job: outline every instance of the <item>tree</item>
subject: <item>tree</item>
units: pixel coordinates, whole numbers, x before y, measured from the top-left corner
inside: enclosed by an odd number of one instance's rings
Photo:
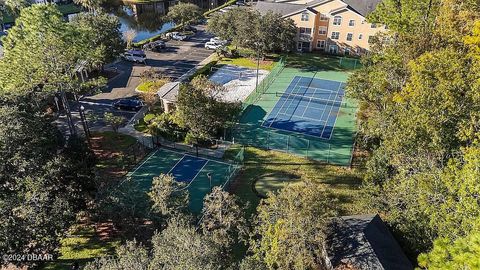
[[[154,176],[151,190],[148,194],[153,204],[152,208],[154,212],[159,213],[164,216],[174,216],[183,213],[188,209],[189,195],[184,183],[176,181],[172,175],[168,174],[162,174],[156,178]]]
[[[75,29],[72,25],[64,21],[63,16],[53,4],[36,5],[23,9],[14,26],[9,30],[9,34],[4,39],[4,56],[0,61],[0,91],[9,94],[2,97],[11,100],[17,100],[26,95],[35,96],[33,104],[27,106],[44,106],[43,102],[55,92],[62,91],[78,91],[80,82],[73,76],[74,69],[78,61],[82,59],[87,59],[88,52],[84,50],[84,40],[78,37],[82,36],[79,29]]]
[[[93,154],[83,142],[72,137],[67,145],[61,139],[60,133],[51,123],[52,119],[45,117],[44,113],[34,113],[22,111],[15,107],[0,106],[0,168],[0,238],[0,253],[5,254],[56,254],[60,239],[75,219],[76,212],[87,209],[87,203],[92,200],[95,194],[95,176],[93,172],[95,161]],[[16,261],[15,264],[27,264],[23,261]]]
[[[325,231],[328,220],[336,212],[332,208],[333,203],[327,191],[309,181],[296,185],[289,185],[276,194],[269,193],[267,198],[257,207],[257,215],[251,249],[255,259],[260,261],[267,265],[269,269],[314,269],[324,265],[324,250]]]
[[[101,12],[95,14],[91,13],[81,13],[74,17],[71,23],[78,29],[81,29],[81,32],[88,46],[87,51],[94,52],[90,54],[99,58],[97,59],[91,59],[90,62],[102,65],[110,62],[116,59],[120,53],[124,50],[125,46],[120,29],[120,23],[117,17]]]
[[[151,203],[148,196],[142,188],[139,182],[130,178],[128,178],[116,186],[103,190],[104,194],[99,194],[98,198],[98,209],[102,217],[106,219],[112,220],[115,225],[124,229],[129,233],[135,232],[139,227],[138,225],[143,224],[145,220],[151,218]]]
[[[176,25],[180,25],[185,28],[188,24],[197,20],[201,18],[202,14],[200,9],[197,5],[190,3],[178,2],[177,4],[169,8],[169,10],[167,14],[167,17],[171,19]]]
[[[203,234],[208,236],[220,246],[229,251],[234,243],[239,243],[242,238],[246,235],[246,221],[243,215],[244,210],[239,204],[236,197],[223,190],[219,187],[214,187],[211,193],[205,196],[202,212],[203,216],[200,225],[203,231]]]
[[[223,13],[217,13],[208,21],[207,30],[224,39],[232,40],[233,44],[244,47],[249,48],[253,50],[262,56],[266,53],[278,51],[287,52],[295,46],[294,41],[297,34],[297,29],[292,19],[285,19],[278,13],[269,12],[262,16],[257,12],[245,7],[237,7]]]
[[[101,4],[105,1],[101,0],[74,0],[74,3],[81,6],[85,8],[91,13],[96,13],[99,8],[100,10]]]
[[[195,227],[183,218],[174,217],[168,222],[168,226],[162,231],[154,235],[152,242],[153,247],[150,253],[143,246],[138,244],[134,241],[129,241],[124,245],[118,248],[116,252],[116,256],[112,258],[107,257],[99,259],[92,263],[87,264],[85,268],[87,270],[140,269],[203,269],[207,270],[214,269],[223,269],[221,254],[217,246],[206,237],[196,231]]]
[[[125,117],[121,116],[117,116],[110,112],[105,112],[104,115],[103,120],[109,125],[110,125],[115,133],[119,131],[118,130],[123,124],[126,120]]]
[[[137,32],[133,29],[128,29],[124,32],[123,33],[123,37],[126,42],[126,47],[127,49],[131,49],[132,48],[133,42],[137,34]]]
[[[408,252],[413,256],[429,250],[434,240],[440,236],[452,241],[469,233],[473,225],[472,220],[465,217],[478,215],[475,208],[476,200],[468,191],[478,189],[469,178],[476,177],[476,172],[467,168],[475,163],[471,153],[477,148],[480,87],[477,79],[479,75],[475,22],[480,19],[480,7],[473,1],[445,0],[400,1],[386,0],[381,3],[369,17],[369,21],[388,24],[390,31],[376,36],[371,46],[372,52],[362,59],[363,67],[352,75],[347,84],[347,94],[360,101],[359,128],[365,147],[371,152],[365,179],[365,191],[368,196],[368,205],[382,213]]]
[[[125,245],[119,246],[116,250],[116,257],[104,257],[97,259],[93,262],[87,263],[84,269],[87,270],[120,270],[139,269],[144,270],[149,269],[148,266],[150,261],[150,257],[148,252],[145,247],[133,240],[134,241],[127,241]]]
[[[449,239],[442,238],[435,240],[433,249],[428,253],[421,254],[418,259],[419,265],[424,269],[429,269],[433,270],[438,269],[452,270],[459,269],[480,269],[480,233],[477,231],[472,231],[469,235],[459,238],[452,243]]]
[[[152,269],[220,269],[223,267],[222,262],[222,258],[219,247],[207,237],[197,232],[195,227],[189,224],[184,218],[174,217],[168,223],[167,228],[154,236],[152,240],[153,248],[153,258],[151,264]]]
[[[227,102],[221,100],[221,95],[225,90],[223,87],[211,82],[204,76],[197,76],[190,84],[182,85],[178,95],[176,115],[176,121],[181,127],[189,129],[189,137],[192,141],[200,142],[204,140],[208,140],[214,137],[220,129],[228,126],[241,109],[240,103],[236,102],[235,103]]]

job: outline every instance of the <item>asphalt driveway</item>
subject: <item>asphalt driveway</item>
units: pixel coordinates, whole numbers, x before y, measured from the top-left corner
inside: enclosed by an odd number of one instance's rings
[[[79,102],[81,104],[71,104],[74,115],[74,119],[78,117],[77,112],[80,105],[84,106],[86,114],[94,115],[100,119],[105,112],[111,112],[117,115],[123,116],[128,120],[133,117],[134,113],[127,111],[118,110],[111,107],[112,103],[119,99],[126,98],[136,98],[135,88],[140,84],[140,74],[151,67],[155,67],[173,80],[175,80],[193,68],[214,52],[204,48],[204,45],[212,36],[204,31],[204,26],[198,26],[199,31],[187,41],[168,41],[166,50],[160,53],[150,52],[146,52],[147,58],[146,64],[136,64],[122,60],[112,64],[107,67],[109,69],[115,69],[120,73],[108,82],[108,88],[103,92],[95,95],[82,97]],[[101,130],[105,128],[105,124],[101,121],[90,122],[90,126],[95,130]]]

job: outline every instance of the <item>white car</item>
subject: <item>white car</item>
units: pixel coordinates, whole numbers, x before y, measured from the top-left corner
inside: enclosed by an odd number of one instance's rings
[[[143,50],[128,50],[122,54],[122,58],[128,61],[136,63],[141,63],[145,64],[146,62],[146,56]]]
[[[222,39],[218,37],[213,37],[215,38],[211,38],[209,42],[216,44],[218,44],[224,46],[228,44],[228,41],[226,40],[222,40]]]
[[[224,47],[224,45],[216,43],[210,41],[206,43],[205,42],[205,47],[206,49],[215,50],[219,49],[223,47]]]
[[[186,35],[182,35],[181,33],[177,32],[169,32],[171,33],[167,33],[166,36],[174,40],[177,40],[182,41],[188,38]]]

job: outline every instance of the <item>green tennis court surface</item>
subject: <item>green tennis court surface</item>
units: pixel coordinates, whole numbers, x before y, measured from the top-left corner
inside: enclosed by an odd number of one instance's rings
[[[283,104],[280,99],[288,97],[288,92],[297,77],[311,78],[311,81],[332,81],[341,84],[345,83],[348,77],[348,73],[335,71],[307,71],[300,69],[287,67],[276,73],[262,94],[254,93],[259,96],[245,110],[233,134],[236,142],[247,145],[252,145],[257,147],[277,150],[307,157],[314,160],[324,161],[335,164],[348,166],[351,160],[355,128],[355,116],[357,105],[353,100],[343,96],[342,104],[335,113],[336,119],[331,123],[332,133],[327,136],[315,136],[299,128],[294,129],[290,127],[295,121],[296,114],[291,112],[286,113],[282,123],[276,125],[282,128],[270,128],[274,125],[267,125],[263,123],[271,123],[271,115],[280,109],[278,104]],[[308,124],[310,129],[314,129],[313,125],[322,123],[321,115],[310,115]],[[287,93],[287,96],[279,96],[278,93]],[[317,127],[321,129],[325,131],[325,127]],[[302,125],[298,122],[297,127]]]
[[[127,175],[139,184],[140,189],[148,192],[152,185],[152,179],[161,174],[172,174],[177,181],[186,183],[189,194],[189,208],[192,212],[197,214],[201,212],[203,204],[203,199],[213,186],[225,186],[231,177],[235,174],[238,167],[237,165],[178,152],[168,149],[160,148],[153,153],[146,159],[133,171]]]

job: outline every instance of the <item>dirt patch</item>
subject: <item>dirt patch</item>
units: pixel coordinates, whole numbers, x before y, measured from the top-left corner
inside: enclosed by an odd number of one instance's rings
[[[97,172],[104,185],[111,181],[116,181],[122,178],[139,162],[148,154],[149,150],[139,143],[138,143],[136,139],[130,136],[112,132],[103,132],[101,133],[93,133],[91,138],[92,148],[98,160],[97,168]]]

